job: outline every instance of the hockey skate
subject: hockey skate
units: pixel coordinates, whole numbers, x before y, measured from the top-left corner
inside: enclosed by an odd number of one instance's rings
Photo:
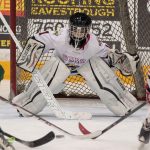
[[[139,135],[139,141],[143,142],[144,144],[148,144],[150,139],[150,121],[149,123],[147,118],[145,121],[146,122],[144,122]]]
[[[0,150],[15,150],[15,148],[11,145],[13,144],[10,144],[4,136],[2,132],[0,132]]]

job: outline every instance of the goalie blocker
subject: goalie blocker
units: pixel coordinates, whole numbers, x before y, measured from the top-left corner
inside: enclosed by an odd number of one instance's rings
[[[41,42],[37,40],[36,40],[32,37],[33,38],[29,38],[26,43],[26,45],[24,49],[20,55],[17,61],[17,65],[21,68],[27,71],[32,72],[34,71],[35,67],[39,60],[44,50],[45,46],[46,45]]]

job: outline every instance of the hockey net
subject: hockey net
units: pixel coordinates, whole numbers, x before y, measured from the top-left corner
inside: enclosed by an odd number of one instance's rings
[[[69,15],[73,14],[74,12],[79,11],[85,12],[92,17],[92,32],[98,37],[99,41],[103,41],[109,44],[113,48],[118,49],[123,52],[128,51],[133,48],[128,43],[128,38],[125,33],[129,31],[127,30],[125,31],[121,21],[120,9],[120,5],[117,0],[97,0],[93,1],[87,0],[76,1],[62,0],[51,0],[53,1],[45,0],[17,0],[17,9],[20,11],[17,11],[17,27],[19,28],[17,37],[23,47],[27,38],[38,32],[41,32],[46,30],[50,30],[57,33],[59,32],[61,28],[67,26],[68,20]],[[146,20],[144,15],[147,15],[147,10],[150,14],[150,3],[148,0],[145,7],[141,0],[128,0],[127,3],[129,14],[130,24],[132,28],[132,34],[134,38],[133,40],[137,51],[140,56],[141,63],[143,74],[136,76],[136,80],[144,75],[144,81],[147,76],[147,72],[150,64],[149,60],[150,54],[149,49],[150,51],[150,22],[150,16]],[[65,96],[86,97],[97,97],[96,95],[87,85],[84,78],[80,75],[72,75],[67,78],[65,82],[65,87],[60,94]],[[31,74],[22,70],[17,67],[17,94],[24,90],[25,86],[27,86],[31,80]],[[126,77],[122,75],[117,71],[116,73],[119,78],[126,88],[126,89],[130,91],[137,90],[137,87],[135,83],[135,77],[132,76]],[[38,66],[40,69],[51,56],[54,50],[48,50],[41,58],[38,64]],[[19,56],[20,52],[17,48],[17,57]],[[146,10],[142,9],[146,7]]]

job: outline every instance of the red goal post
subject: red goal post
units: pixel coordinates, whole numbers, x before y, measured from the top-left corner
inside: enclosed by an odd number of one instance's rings
[[[12,29],[16,31],[16,35],[22,46],[23,46],[27,38],[31,36],[35,33],[44,31],[48,29],[53,31],[57,33],[63,27],[67,26],[68,20],[69,15],[77,11],[81,11],[85,12],[92,17],[92,32],[97,36],[99,40],[107,43],[111,46],[116,48],[123,52],[127,51],[132,54],[136,52],[139,54],[141,63],[138,67],[137,73],[132,76],[126,77],[121,75],[119,71],[115,72],[127,90],[137,92],[134,94],[141,98],[145,96],[144,83],[147,77],[147,73],[149,68],[150,62],[148,61],[150,53],[150,46],[149,42],[150,38],[150,35],[147,35],[147,31],[149,34],[149,23],[146,19],[141,21],[141,14],[143,14],[143,19],[146,14],[144,10],[145,5],[139,0],[127,0],[118,1],[120,0],[108,1],[87,1],[89,0],[84,1],[76,0],[78,1],[60,0],[47,1],[45,0],[14,0],[11,4],[11,17],[10,21]],[[73,76],[69,76],[65,83],[65,87],[61,93],[57,96],[86,97],[98,97],[87,85],[83,77],[79,75],[75,75]],[[11,83],[14,90],[17,94],[24,90],[24,89],[29,83],[32,75],[18,68],[16,70],[11,72]],[[15,46],[11,46],[11,60],[12,68],[16,67],[15,64],[15,60],[20,53],[18,49],[15,49]],[[54,50],[48,50],[42,57],[38,65],[39,69],[51,56]],[[18,27],[18,31],[14,29],[14,26]],[[13,6],[16,1],[16,7]],[[147,9],[150,7],[147,3]],[[141,28],[146,25],[144,29]],[[147,38],[143,39],[143,36]],[[14,79],[16,74],[16,80]],[[139,11],[141,11],[139,16]]]

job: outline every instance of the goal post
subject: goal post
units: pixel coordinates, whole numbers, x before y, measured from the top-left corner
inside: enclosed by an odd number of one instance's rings
[[[10,69],[11,67],[10,72],[10,97],[12,97],[17,94],[16,91],[17,91],[17,87],[16,82],[17,84],[16,77],[16,45],[14,41],[10,35]],[[14,34],[16,35],[16,0],[10,0],[10,18],[9,23],[10,21],[10,27]]]
[[[126,77],[122,75],[119,71],[116,71],[116,75],[119,77],[120,81],[124,84],[125,88],[131,92],[136,90],[136,96],[142,99],[145,95],[144,85],[147,77],[147,73],[150,66],[150,62],[148,61],[150,56],[150,46],[149,42],[150,38],[149,31],[150,23],[148,23],[146,19],[141,21],[143,15],[148,15],[147,11],[150,11],[150,4],[145,5],[141,1],[143,0],[107,0],[109,1],[101,0],[79,0],[75,1],[65,0],[55,0],[51,1],[47,0],[13,0],[14,4],[16,1],[16,9],[11,9],[11,15],[10,24],[14,21],[16,16],[16,22],[13,23],[16,24],[16,36],[22,46],[23,46],[27,38],[38,32],[42,32],[46,30],[50,30],[57,34],[61,28],[65,27],[68,23],[68,19],[70,15],[78,11],[84,12],[91,16],[92,20],[92,32],[97,36],[99,40],[107,43],[112,47],[124,52],[128,51],[130,53],[138,53],[140,57],[140,64],[137,73],[132,76]],[[76,75],[69,76],[65,82],[65,86],[62,92],[55,96],[84,97],[97,98],[97,95],[89,88],[84,79],[80,74]],[[14,85],[16,86],[16,90],[17,94],[18,94],[24,90],[24,88],[30,84],[31,78],[31,74],[20,69],[21,68],[16,68],[16,81],[11,77],[11,82],[15,91]],[[55,50],[51,49],[44,53],[39,62],[37,67],[40,69],[51,56],[54,51]],[[14,59],[10,62],[15,64],[15,59],[19,56],[20,52],[19,49],[16,49],[16,54],[14,54],[15,50],[11,48],[11,57]],[[147,37],[143,40],[142,36]],[[16,11],[16,15],[14,16],[15,13],[12,11]],[[15,73],[12,70],[11,74]],[[141,28],[145,25],[144,29]],[[146,10],[142,9],[146,7]]]
[[[119,4],[120,12],[121,24],[123,32],[123,33],[125,40],[127,52],[130,52],[128,53],[133,54],[138,53],[138,48],[136,46],[136,41],[133,30],[132,29],[131,20],[129,15],[129,11],[128,4],[127,0],[118,0]],[[139,63],[137,67],[137,70],[135,74],[133,74],[134,81],[136,89],[136,93],[137,97],[141,98],[145,96],[144,81],[144,75],[142,70],[141,63]],[[134,4],[135,6],[135,3]]]

